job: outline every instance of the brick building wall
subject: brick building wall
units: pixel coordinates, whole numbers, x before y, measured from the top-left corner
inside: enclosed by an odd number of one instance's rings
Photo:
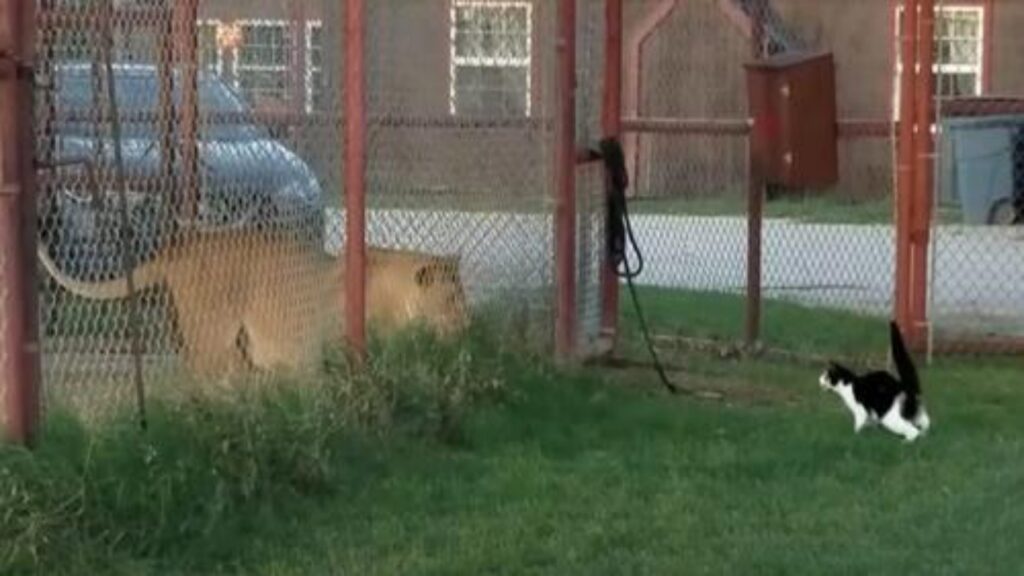
[[[374,116],[401,120],[371,130],[371,177],[381,189],[416,190],[486,191],[512,197],[545,193],[550,185],[551,127],[544,121],[552,116],[555,3],[550,0],[526,0],[512,5],[529,5],[528,112],[496,109],[487,122],[477,114],[452,113],[452,61],[453,0],[376,0],[368,2],[368,55],[370,110]],[[324,122],[322,113],[340,110],[342,3],[332,0],[200,0],[200,54],[232,84],[237,84],[258,109],[314,113],[294,129],[278,132],[315,167],[329,187],[339,185],[341,151],[323,143],[339,143],[337,122]],[[740,0],[677,0],[675,8],[646,43],[638,68],[644,83],[637,105],[641,116],[740,119],[747,115],[743,64],[751,57],[749,30],[744,27]],[[894,8],[892,0],[771,0],[775,19],[806,46],[831,50],[835,55],[840,115],[846,118],[877,120],[891,119],[893,95]],[[698,197],[742,194],[746,187],[747,145],[744,137],[646,135],[640,140],[636,187],[647,195]],[[985,88],[996,94],[1024,94],[1024,70],[1016,60],[1024,47],[1024,38],[1015,32],[1024,20],[1024,3],[1013,0],[963,0],[946,4],[980,6],[986,19],[984,64]],[[891,194],[891,143],[885,138],[841,141],[841,181],[834,193],[852,199],[884,198]],[[243,46],[236,50],[217,46],[217,31],[233,23],[244,26]],[[660,0],[625,0],[627,31]],[[265,49],[244,54],[247,43],[266,44],[284,43],[286,50]],[[276,71],[259,70],[262,58],[275,59]],[[601,0],[580,0],[581,13],[601,4]],[[592,71],[584,77],[597,81],[601,76]]]

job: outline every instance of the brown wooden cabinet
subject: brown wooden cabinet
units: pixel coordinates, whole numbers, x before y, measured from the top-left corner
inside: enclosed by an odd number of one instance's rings
[[[831,52],[778,55],[746,64],[750,113],[754,123],[751,138],[751,160],[768,184],[794,188],[826,188],[838,182],[837,113],[834,64]]]

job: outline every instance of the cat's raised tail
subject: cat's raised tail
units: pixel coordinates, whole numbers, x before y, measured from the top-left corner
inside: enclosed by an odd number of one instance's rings
[[[907,388],[915,394],[920,394],[920,383],[917,371],[912,358],[909,353],[906,347],[900,330],[896,322],[890,320],[891,349],[893,360],[900,380]]]

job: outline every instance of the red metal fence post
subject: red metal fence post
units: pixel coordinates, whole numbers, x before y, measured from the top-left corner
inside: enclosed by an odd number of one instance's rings
[[[174,63],[176,59],[176,43],[177,15],[171,15],[154,28],[159,39],[159,53],[157,59],[158,97],[157,122],[160,141],[161,176],[169,182],[175,179],[175,166],[178,154],[174,135],[176,124],[173,92],[174,76]],[[50,54],[46,60],[56,60],[55,55]],[[51,37],[56,37],[57,33],[51,32]],[[50,28],[56,28],[51,23]]]
[[[576,0],[558,0],[556,41],[557,53],[555,163],[556,186],[555,190],[556,198],[554,220],[556,304],[555,335],[555,348],[556,358],[561,361],[571,360],[575,356],[576,316],[576,233],[575,173],[576,151],[575,116],[576,66]]]
[[[897,141],[897,168],[895,214],[895,235],[896,239],[894,313],[897,321],[903,332],[909,336],[912,330],[910,299],[911,290],[910,261],[911,221],[915,183],[915,131],[917,40],[917,0],[903,0],[902,23],[899,27],[899,62],[901,67],[899,111]]]
[[[174,4],[174,24],[176,55],[176,65],[182,85],[180,111],[181,134],[178,144],[180,148],[182,165],[181,198],[185,219],[192,224],[199,215],[199,168],[198,135],[199,109],[197,79],[198,69],[197,28],[198,0],[177,0]]]
[[[919,349],[924,347],[928,320],[927,309],[930,228],[934,189],[935,145],[935,75],[933,67],[935,43],[935,0],[918,0],[918,73],[916,87],[916,103],[917,129],[915,133],[915,192],[912,197],[910,251],[910,324],[909,339],[914,347]]]
[[[36,235],[33,105],[33,74],[36,20],[36,2],[5,1],[0,4],[0,281],[4,283],[0,290],[0,346],[0,394],[4,395],[7,440],[32,446],[37,432],[39,413],[40,357],[35,253]]]
[[[345,182],[344,193],[346,237],[345,252],[345,286],[344,303],[346,335],[351,350],[360,358],[366,357],[366,319],[365,312],[366,290],[365,200],[366,190],[366,95],[365,72],[365,0],[346,0],[344,29],[345,37],[344,73],[345,85],[344,121],[345,125],[344,166]]]
[[[623,8],[622,0],[606,0],[605,11],[604,81],[602,111],[602,129],[604,138],[622,139],[622,58]],[[608,259],[607,250],[602,250],[601,280],[602,307],[601,316],[601,327],[602,335],[607,341],[610,349],[614,349],[617,336],[618,320],[619,283],[613,266]],[[635,182],[636,175],[630,175]]]
[[[762,298],[762,241],[763,207],[766,185],[764,168],[761,163],[764,156],[756,147],[758,138],[754,138],[752,133],[749,142],[749,165],[747,207],[747,278],[744,340],[747,346],[754,346],[760,337]],[[751,11],[751,45],[752,57],[756,60],[761,58],[764,37],[763,4],[757,1]],[[762,126],[755,126],[756,131],[765,128]]]

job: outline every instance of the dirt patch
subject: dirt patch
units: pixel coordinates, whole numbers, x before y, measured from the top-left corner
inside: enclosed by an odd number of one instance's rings
[[[754,382],[748,379],[735,377],[711,377],[694,374],[680,370],[671,370],[666,373],[672,382],[695,393],[688,396],[703,401],[720,403],[727,406],[796,406],[801,402],[801,398],[796,392],[768,384]],[[602,372],[611,382],[660,394],[664,393],[664,388],[654,367],[609,365]]]

